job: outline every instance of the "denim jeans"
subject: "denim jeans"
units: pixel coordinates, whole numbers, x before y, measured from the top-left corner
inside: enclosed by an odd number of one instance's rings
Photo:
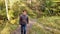
[[[26,34],[26,23],[25,25],[21,25],[21,34]]]

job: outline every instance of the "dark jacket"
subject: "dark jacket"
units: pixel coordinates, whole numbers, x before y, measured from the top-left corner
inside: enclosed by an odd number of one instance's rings
[[[28,15],[20,15],[19,22],[20,25],[24,25],[29,23]]]

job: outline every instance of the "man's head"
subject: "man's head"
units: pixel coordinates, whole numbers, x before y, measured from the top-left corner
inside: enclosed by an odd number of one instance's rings
[[[26,10],[23,10],[23,15],[26,15],[27,14]]]

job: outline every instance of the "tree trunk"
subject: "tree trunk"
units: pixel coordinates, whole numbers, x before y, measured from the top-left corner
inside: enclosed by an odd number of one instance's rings
[[[10,20],[8,12],[8,2],[9,1],[5,0],[5,4],[6,8],[7,19]]]

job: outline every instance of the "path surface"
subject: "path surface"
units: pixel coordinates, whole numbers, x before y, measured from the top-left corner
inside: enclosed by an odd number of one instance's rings
[[[29,29],[31,29],[33,24],[36,23],[36,19],[31,19],[29,22],[28,26],[27,24],[27,28],[26,31],[27,29],[27,34],[29,34]],[[10,33],[13,34],[21,34],[21,30],[20,25],[17,29]]]
[[[36,24],[42,28],[43,29],[47,30],[48,31],[53,31],[51,30],[58,31],[60,32],[60,30],[52,28],[45,26],[42,24],[40,24],[38,23],[37,22],[37,19],[33,19],[31,20],[30,20],[28,25],[27,26],[27,34],[29,34],[29,30],[31,29],[33,24]],[[21,32],[20,25],[16,30],[11,33],[12,34],[20,34]]]

